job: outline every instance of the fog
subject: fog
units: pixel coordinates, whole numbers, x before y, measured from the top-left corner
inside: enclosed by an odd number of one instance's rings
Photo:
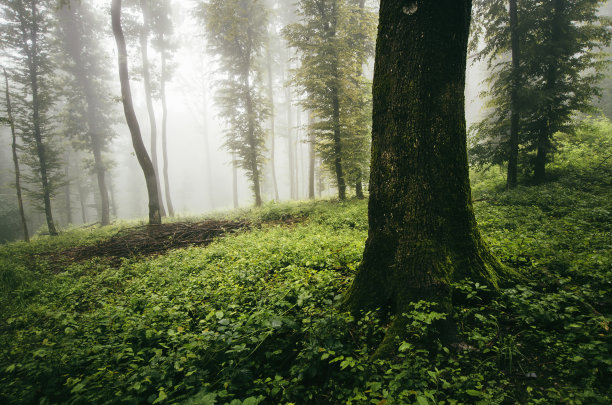
[[[195,18],[192,11],[195,3],[188,1],[173,1],[172,6],[172,18],[175,32],[174,39],[178,47],[173,57],[173,72],[166,86],[168,106],[167,143],[170,192],[177,216],[196,216],[233,207],[232,155],[224,148],[226,123],[215,101],[215,94],[220,86],[218,68],[215,58],[206,52],[207,45],[202,22]],[[120,100],[120,90],[117,67],[117,51],[110,27],[110,1],[97,0],[92,3],[100,16],[105,19],[104,51],[110,80],[109,87],[116,111],[113,128],[116,134],[105,155],[111,166],[107,180],[110,193],[112,219],[144,219],[148,214],[147,195],[144,177],[135,155]],[[291,101],[287,100],[288,75],[283,56],[296,57],[296,51],[286,49],[286,41],[279,39],[279,49],[275,49],[274,80],[275,120],[275,167],[280,201],[291,200],[288,131],[296,137],[295,150],[297,199],[308,199],[308,158],[307,129],[308,115],[298,104],[295,88],[291,87]],[[76,225],[85,222],[94,223],[98,217],[99,198],[97,194],[95,177],[84,169],[79,177],[69,176],[72,183],[86,189],[86,195],[77,195],[77,187],[68,190],[72,215],[59,214],[66,198],[60,189],[52,202],[60,226],[67,226],[69,221]],[[128,37],[129,65],[134,105],[145,145],[150,152],[150,129],[136,40]],[[482,102],[477,96],[483,89],[482,81],[486,76],[486,67],[481,63],[468,63],[466,94],[466,118],[468,126],[479,119],[482,113]],[[0,130],[1,146],[0,178],[3,201],[14,202],[14,175],[10,151],[11,135],[8,126],[1,126]],[[316,197],[332,197],[336,194],[333,177],[321,169],[321,162],[317,157],[316,180]],[[243,169],[238,169],[237,184],[239,207],[251,207],[254,202],[251,184]],[[264,202],[274,201],[270,160],[265,165],[261,187]],[[154,99],[158,131],[158,160],[160,181],[163,190],[161,139],[161,123],[162,111],[160,99]],[[44,222],[44,214],[34,208],[35,203],[26,200],[26,209],[31,228],[35,232]],[[159,53],[149,45],[149,56],[154,72],[159,70]],[[273,13],[286,15],[290,10],[284,2],[276,3]],[[373,69],[373,57],[363,69],[365,76],[371,80]],[[1,65],[11,66],[9,59],[4,53]],[[292,104],[291,117],[287,113],[287,102]],[[271,123],[268,119],[263,126],[268,131]],[[85,211],[80,213],[79,198]],[[269,141],[265,155],[269,157]],[[278,35],[282,26],[275,26]]]

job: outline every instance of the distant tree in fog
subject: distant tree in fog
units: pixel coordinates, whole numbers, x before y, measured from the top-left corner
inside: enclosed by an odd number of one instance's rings
[[[251,182],[256,206],[262,205],[261,191],[262,169],[264,161],[265,133],[262,125],[268,116],[267,101],[264,96],[260,62],[266,40],[266,22],[269,14],[264,2],[257,0],[212,0],[201,2],[196,14],[205,24],[208,41],[208,50],[211,55],[217,57],[219,81],[216,100],[221,110],[221,115],[227,123],[225,146],[236,158],[237,164],[245,170]]]
[[[3,71],[5,82],[5,91],[6,113],[7,113],[6,120],[10,127],[12,140],[11,147],[14,167],[15,175],[15,186],[17,199],[23,232],[24,240],[29,243],[29,236],[22,195],[20,168],[17,150],[18,151],[17,140],[10,96],[8,76],[6,69],[3,69]]]
[[[170,193],[170,185],[168,173],[169,162],[168,161],[167,138],[167,128],[168,112],[166,94],[166,83],[171,76],[172,70],[172,56],[177,47],[177,43],[173,41],[172,37],[174,28],[171,20],[172,3],[168,0],[158,0],[156,1],[150,1],[149,6],[151,22],[151,30],[153,35],[152,42],[152,46],[159,52],[161,61],[160,86],[160,97],[162,105],[162,128],[161,126],[164,187],[164,191],[169,216],[174,217],[174,209]]]
[[[284,33],[290,45],[298,50],[298,57],[301,62],[292,80],[304,95],[301,104],[315,115],[309,129],[314,132],[318,150],[327,169],[335,175],[339,199],[346,198],[347,179],[353,180],[359,194],[362,180],[368,166],[371,119],[370,84],[362,75],[362,67],[373,53],[375,15],[363,2],[352,0],[299,0],[298,5],[299,22],[286,26]]]
[[[107,84],[110,62],[102,50],[101,39],[103,22],[86,3],[79,0],[66,1],[58,10],[58,34],[62,50],[60,57],[63,69],[68,73],[62,90],[65,103],[63,118],[64,131],[72,140],[72,144],[76,149],[89,151],[93,155],[94,171],[96,175],[100,200],[100,221],[103,226],[110,224],[110,208],[106,164],[103,155],[115,133],[112,129],[113,119],[113,106]]]
[[[54,134],[49,112],[54,100],[51,76],[54,68],[50,56],[54,51],[49,33],[53,23],[55,1],[47,0],[4,0],[0,5],[0,39],[4,53],[14,67],[11,79],[17,84],[16,94],[20,95],[16,100],[14,111],[14,124],[22,139],[24,155],[23,161],[31,170],[31,174],[23,178],[33,185],[38,184],[37,188],[28,190],[37,206],[44,210],[49,233],[53,236],[57,234],[52,212],[51,201],[54,194],[61,185],[60,160],[52,138]]]
[[[150,158],[143,143],[139,125],[134,111],[128,72],[128,58],[126,45],[121,23],[121,16],[122,4],[121,0],[112,0],[111,14],[113,34],[117,45],[118,55],[118,63],[121,86],[122,100],[126,120],[131,134],[133,146],[138,160],[144,174],[147,187],[149,203],[149,224],[153,225],[157,224],[161,224],[161,218],[156,175]]]

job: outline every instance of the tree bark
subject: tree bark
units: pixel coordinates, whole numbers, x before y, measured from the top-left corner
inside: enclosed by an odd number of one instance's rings
[[[363,192],[362,175],[360,171],[356,176],[355,188],[356,196],[359,199],[364,199],[365,197]]]
[[[518,170],[518,156],[519,134],[519,104],[518,95],[520,84],[520,46],[518,26],[517,0],[509,0],[509,12],[511,37],[512,77],[511,100],[510,140],[509,145],[509,155],[507,175],[507,189],[511,189],[516,188],[517,184]]]
[[[251,179],[255,200],[255,204],[258,208],[262,204],[259,169],[258,160],[258,147],[255,134],[255,115],[252,96],[251,92],[250,73],[251,68],[250,63],[252,50],[251,43],[251,33],[250,26],[247,30],[248,43],[245,58],[247,62],[244,67],[243,78],[245,89],[245,95],[248,131],[247,138],[249,149],[248,149],[250,165],[249,169],[251,173]]]
[[[17,151],[17,144],[15,127],[12,112],[8,79],[6,69],[3,69],[5,81],[5,92],[6,98],[7,116],[10,126],[12,141],[12,152],[15,174],[15,185],[18,204],[24,237],[25,242],[30,242],[26,218],[24,209],[20,179],[20,170]]]
[[[170,191],[168,169],[167,137],[167,119],[168,113],[165,88],[166,80],[166,60],[165,49],[161,49],[161,80],[160,87],[161,85],[160,93],[162,105],[162,152],[164,161],[163,166],[164,183],[166,202],[168,209],[168,213],[170,217],[174,217],[174,209],[171,198]],[[163,41],[163,35],[162,37],[162,43]]]
[[[70,175],[69,170],[70,154],[67,152],[65,155],[64,173],[65,183],[65,194],[66,224],[69,225],[73,223],[72,215],[71,192],[71,181],[69,177]]]
[[[149,203],[149,225],[155,225],[161,224],[161,218],[156,175],[150,158],[143,143],[139,125],[134,110],[128,73],[127,52],[124,35],[121,25],[121,0],[113,0],[111,8],[112,27],[118,51],[118,63],[121,86],[122,100],[127,123],[130,130],[133,146],[139,163],[143,171],[147,187]]]
[[[332,60],[333,77],[331,85],[332,116],[333,126],[334,169],[336,176],[336,181],[338,189],[338,196],[340,200],[346,199],[346,184],[343,171],[342,160],[341,128],[340,121],[340,74],[338,66],[338,59],[334,56]],[[337,16],[337,8],[335,7],[333,11],[333,16],[332,23],[330,27],[330,38],[336,37]]]
[[[424,299],[437,302],[441,311],[450,312],[450,282],[468,277],[497,287],[502,267],[482,241],[473,212],[467,158],[464,90],[467,46],[472,0],[451,0],[427,1],[381,0],[373,89],[373,129],[369,208],[369,232],[361,265],[347,297],[347,305],[355,315],[362,310],[388,308],[399,315],[406,311],[410,302]],[[395,336],[405,333],[405,317],[398,316],[389,329],[375,356],[383,358],[395,352]],[[453,337],[452,325],[440,325],[442,336]]]
[[[145,95],[149,120],[151,137],[151,160],[155,172],[157,187],[160,215],[163,217],[167,215],[164,207],[161,189],[161,184],[159,178],[157,156],[157,134],[156,121],[153,103],[151,86],[150,73],[148,58],[148,46],[149,26],[150,22],[149,15],[149,11],[145,0],[140,0],[140,4],[143,16],[143,26],[140,32],[140,40],[143,75],[143,82],[145,90]]]

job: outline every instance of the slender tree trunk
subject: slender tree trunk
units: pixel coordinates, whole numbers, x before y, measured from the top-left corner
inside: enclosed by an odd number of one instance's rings
[[[287,139],[288,157],[289,167],[290,189],[290,193],[291,199],[297,199],[296,194],[296,187],[294,174],[295,172],[295,160],[293,144],[293,115],[291,107],[291,91],[288,86],[285,91],[286,95],[287,103]]]
[[[143,74],[143,81],[150,127],[151,139],[151,160],[154,170],[156,178],[159,206],[160,213],[162,217],[166,216],[166,212],[164,207],[158,170],[157,151],[157,134],[156,121],[153,103],[151,86],[150,73],[148,58],[148,41],[150,20],[148,7],[145,0],[140,0],[140,3],[144,21],[140,34],[141,55]]]
[[[467,159],[464,93],[467,44],[471,11],[471,0],[440,0],[433,2],[394,0],[381,0],[373,91],[373,133],[369,209],[369,232],[362,262],[347,298],[347,305],[356,314],[366,309],[389,308],[398,314],[408,311],[410,302],[422,300],[437,301],[442,312],[450,312],[450,282],[468,277],[497,287],[501,265],[492,255],[481,239],[473,213]],[[396,351],[395,337],[406,331],[405,318],[400,316],[391,325],[375,357],[389,356]],[[443,337],[453,338],[453,326],[451,322],[439,325]]]
[[[333,126],[333,136],[334,158],[334,166],[338,191],[338,196],[340,200],[344,200],[346,197],[346,185],[343,172],[342,161],[341,133],[340,126],[340,109],[339,92],[337,86],[337,80],[336,85],[332,88]]]
[[[315,140],[314,131],[310,128],[313,124],[314,119],[314,115],[311,110],[309,113],[309,130],[308,134],[309,140],[308,147],[309,145],[309,168],[308,193],[309,199],[315,199],[315,165],[316,161],[315,148]]]
[[[115,189],[112,181],[109,181],[108,185],[109,187],[110,205],[112,210],[112,214],[114,218],[118,217],[117,213],[118,211],[116,199]]]
[[[272,62],[269,40],[266,49],[268,84],[268,94],[270,105],[270,161],[272,181],[273,182],[274,200],[279,201],[278,187],[275,168],[275,116],[274,93],[273,85]]]
[[[73,221],[72,216],[71,193],[71,181],[69,177],[70,175],[69,170],[70,154],[67,152],[65,155],[64,176],[65,178],[65,197],[66,221],[67,225],[72,224]]]
[[[136,155],[145,177],[147,187],[149,202],[149,224],[154,225],[161,224],[161,219],[156,175],[150,158],[143,143],[139,125],[134,110],[129,81],[127,59],[127,51],[121,23],[121,0],[113,0],[111,8],[112,26],[115,39],[118,51],[118,62],[122,96],[122,100],[127,123],[130,130],[133,145]]]
[[[246,105],[248,132],[247,142],[249,147],[248,154],[249,154],[248,161],[251,177],[252,184],[255,200],[255,205],[258,207],[262,205],[259,166],[259,155],[255,132],[256,128],[255,115],[251,91],[250,74],[251,67],[249,61],[244,67],[243,78],[245,89]],[[247,31],[247,35],[249,42],[246,51],[246,60],[250,61],[252,56],[251,39],[251,33],[250,28]]]
[[[238,198],[237,174],[237,170],[238,166],[235,152],[233,153],[232,154],[232,174],[233,196],[233,204],[235,209],[239,207]]]
[[[32,106],[32,118],[34,129],[34,135],[37,153],[39,161],[45,216],[50,236],[54,236],[58,235],[53,218],[51,206],[51,187],[49,183],[47,162],[45,148],[43,144],[40,122],[40,102],[38,76],[39,76],[39,63],[38,59],[39,55],[38,42],[38,24],[33,22],[31,31],[26,27],[24,21],[22,21],[21,29],[24,37],[24,49],[28,59],[28,73],[30,81]],[[37,19],[37,13],[36,2],[32,0],[31,4],[33,21]],[[26,37],[30,43],[29,46],[26,42]]]
[[[85,201],[86,197],[86,193],[84,192],[83,187],[81,184],[78,185],[79,199],[81,209],[82,219],[83,224],[86,224],[88,221],[86,211],[86,205]]]
[[[12,112],[8,79],[6,69],[3,69],[5,81],[5,89],[7,113],[7,117],[9,121],[12,139],[12,152],[15,174],[15,179],[16,193],[25,242],[30,242],[29,235],[23,202],[20,178],[20,170],[17,151],[17,144],[15,127]]]
[[[518,164],[519,125],[519,106],[518,93],[520,85],[520,45],[518,27],[518,23],[517,0],[509,0],[509,6],[512,54],[512,77],[511,100],[511,112],[509,154],[507,177],[507,189],[512,189],[517,186]]]
[[[110,222],[110,215],[108,189],[106,183],[106,170],[102,156],[103,144],[102,132],[99,127],[98,121],[99,107],[98,95],[95,94],[94,85],[81,56],[84,48],[84,44],[79,32],[73,26],[77,20],[76,13],[77,4],[74,1],[63,8],[70,14],[70,19],[67,25],[70,29],[67,34],[73,36],[74,47],[69,47],[69,52],[72,59],[76,66],[77,71],[76,75],[79,82],[84,91],[87,108],[87,117],[88,133],[90,145],[94,159],[94,164],[100,198],[100,221],[102,226],[107,226]]]
[[[364,199],[365,197],[363,192],[362,175],[361,171],[359,171],[356,176],[355,188],[356,196],[359,199]]]
[[[161,49],[161,88],[160,92],[162,105],[162,151],[164,163],[163,164],[163,169],[165,192],[166,202],[170,217],[174,217],[174,209],[171,198],[170,191],[168,169],[167,135],[167,120],[168,112],[166,100],[165,83],[166,85],[166,60],[165,49]]]

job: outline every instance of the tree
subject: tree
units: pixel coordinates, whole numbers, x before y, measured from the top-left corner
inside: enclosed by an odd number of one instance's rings
[[[471,0],[442,0],[433,2],[381,0],[373,88],[372,158],[370,179],[369,232],[361,265],[347,297],[347,304],[354,313],[367,309],[389,308],[397,315],[376,355],[385,357],[394,351],[394,337],[405,331],[405,318],[401,316],[411,301],[428,300],[436,301],[443,311],[450,312],[450,283],[467,277],[496,286],[502,272],[501,264],[492,255],[482,240],[473,214],[467,159],[464,96],[466,59],[471,7]],[[452,337],[452,328],[442,327],[443,335]]]
[[[157,49],[160,54],[161,62],[160,89],[160,95],[162,106],[162,154],[163,160],[164,192],[168,209],[168,213],[172,218],[174,215],[174,209],[170,193],[170,188],[168,170],[169,164],[168,160],[167,141],[167,128],[168,112],[166,94],[166,83],[171,75],[171,70],[169,66],[175,46],[172,42],[171,37],[173,33],[173,29],[172,21],[170,17],[171,7],[171,3],[166,1],[156,2],[151,8],[153,24],[152,29],[154,35],[152,43],[153,47]]]
[[[143,22],[140,28],[140,36],[139,34],[142,65],[142,71],[144,88],[150,127],[151,139],[151,160],[156,176],[158,197],[160,213],[162,217],[166,215],[162,197],[158,171],[157,154],[157,127],[153,103],[152,87],[148,53],[148,43],[152,23],[151,8],[151,0],[140,0],[140,6],[143,18]]]
[[[301,64],[295,71],[293,82],[298,86],[301,94],[305,95],[302,105],[314,114],[315,118],[310,128],[317,140],[317,147],[326,165],[335,176],[339,199],[344,199],[346,195],[347,174],[356,179],[361,176],[359,168],[367,162],[368,124],[369,119],[368,106],[369,83],[363,78],[362,67],[371,53],[374,21],[373,14],[364,8],[361,3],[349,0],[302,0],[297,3],[300,22],[288,25],[283,31],[290,45],[298,50]],[[366,124],[361,120],[366,116]]]
[[[143,171],[147,187],[149,203],[149,224],[154,225],[161,224],[161,218],[156,175],[150,158],[143,143],[139,125],[134,111],[128,72],[128,63],[126,43],[121,25],[121,0],[113,0],[111,7],[111,14],[113,34],[116,42],[118,53],[118,63],[121,86],[122,100],[126,119],[130,132],[134,149],[139,163]]]
[[[66,102],[66,116],[73,119],[66,123],[69,136],[73,139],[73,147],[89,151],[93,156],[100,201],[100,221],[102,226],[110,224],[110,204],[106,177],[107,173],[103,155],[110,141],[115,134],[112,130],[113,110],[106,84],[108,70],[100,40],[100,24],[92,11],[86,4],[76,0],[72,0],[65,3],[58,11],[59,33],[63,51],[64,68],[70,76],[64,87]]]
[[[14,121],[13,120],[12,108],[11,103],[8,76],[6,69],[3,69],[5,81],[5,91],[7,115],[7,119],[10,126],[12,139],[12,153],[15,175],[15,187],[21,221],[25,241],[29,243],[29,234],[26,220],[22,195],[21,180],[19,163],[17,151],[18,147]]]
[[[259,0],[212,0],[202,3],[198,15],[205,23],[208,40],[208,50],[210,54],[218,57],[218,74],[223,77],[220,88],[217,92],[217,102],[228,125],[225,146],[234,156],[234,162],[245,170],[251,182],[256,206],[260,206],[262,202],[260,186],[265,138],[263,123],[268,115],[267,102],[264,96],[259,59],[264,49],[267,34],[266,30],[267,10],[264,3]]]
[[[20,85],[26,96],[20,100],[22,105],[20,117],[15,117],[15,125],[20,129],[25,155],[24,162],[33,169],[34,175],[30,178],[30,182],[40,183],[40,191],[34,191],[33,195],[36,201],[42,200],[48,229],[50,235],[58,235],[54,222],[51,205],[51,200],[60,183],[59,178],[59,161],[50,139],[52,137],[51,122],[47,112],[53,103],[53,96],[50,84],[50,76],[53,69],[50,59],[52,53],[52,45],[49,40],[48,32],[52,23],[52,3],[47,0],[8,0],[1,3],[3,25],[0,35],[4,50],[17,68],[14,78]]]
[[[490,1],[478,0],[476,10],[476,32],[482,34],[486,46],[477,54],[477,58],[486,58],[493,73],[489,80],[491,90],[484,95],[489,98],[490,114],[473,128],[474,138],[471,156],[476,163],[483,164],[489,163],[500,164],[508,162],[508,187],[516,185],[516,174],[519,158],[517,145],[522,145],[523,152],[535,154],[529,163],[535,182],[542,182],[545,177],[545,167],[554,152],[554,134],[559,131],[572,132],[575,125],[572,119],[576,113],[587,113],[593,111],[592,99],[601,93],[598,86],[605,63],[599,49],[610,43],[610,19],[598,16],[597,11],[603,0],[554,0],[545,2],[532,0],[500,0]]]

